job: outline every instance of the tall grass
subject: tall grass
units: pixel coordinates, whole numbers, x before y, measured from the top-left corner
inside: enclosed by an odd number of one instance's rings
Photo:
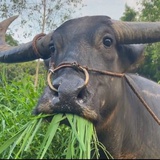
[[[18,133],[21,128],[29,122],[32,116],[31,112],[35,105],[36,105],[38,97],[40,96],[45,85],[45,78],[41,77],[39,81],[39,85],[35,91],[34,84],[34,77],[29,74],[24,72],[19,75],[18,74],[19,78],[12,79],[12,81],[9,81],[7,73],[7,68],[3,67],[3,69],[0,74],[0,145],[4,144],[8,139],[17,133]],[[34,157],[34,152],[36,152],[36,146],[41,144],[40,143],[42,142],[35,140],[33,147],[33,148],[30,149],[34,151],[33,152],[31,151],[25,154],[23,158]],[[1,158],[7,158],[9,149],[7,149],[2,153],[0,155]],[[44,125],[42,128],[42,132],[40,134],[39,132],[39,137],[42,137],[45,132],[45,127],[48,127]],[[15,157],[13,152],[12,156],[11,158]],[[15,148],[15,153],[17,152]]]
[[[90,150],[94,149],[95,157],[99,158],[98,146],[104,147],[98,141],[95,133],[93,125],[85,120],[79,117],[71,115],[55,115],[50,124],[42,120],[44,116],[40,115],[35,117],[31,114],[32,110],[36,104],[39,97],[42,93],[43,89],[45,85],[45,80],[44,76],[41,77],[38,86],[35,91],[34,85],[34,81],[33,77],[27,73],[21,74],[20,78],[11,81],[8,81],[6,73],[5,68],[0,74],[0,158],[19,158],[23,159],[40,158],[50,158],[54,159],[61,158],[61,159],[68,158],[90,158]],[[70,122],[71,127],[64,125],[59,125],[61,120],[66,119]],[[109,158],[112,158],[106,150],[105,149],[106,155],[109,155]],[[87,141],[83,138],[87,136]]]

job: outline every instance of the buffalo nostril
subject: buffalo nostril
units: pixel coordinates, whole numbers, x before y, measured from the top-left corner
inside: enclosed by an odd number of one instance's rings
[[[57,85],[53,84],[54,88],[57,90],[54,94],[54,96],[58,97],[58,89],[60,85]]]
[[[77,96],[78,101],[81,103],[83,103],[85,101],[86,97],[86,92],[85,88],[84,88],[80,90]]]
[[[53,84],[54,88],[58,90],[58,89],[60,85],[60,83],[57,83],[53,82]]]
[[[82,92],[81,90],[77,96],[78,99],[83,99],[83,92],[84,94],[83,89]]]
[[[57,96],[58,98],[58,93],[58,89],[61,84],[62,83],[60,79],[55,79],[53,82],[53,86],[57,91],[57,92],[55,92],[54,96]]]

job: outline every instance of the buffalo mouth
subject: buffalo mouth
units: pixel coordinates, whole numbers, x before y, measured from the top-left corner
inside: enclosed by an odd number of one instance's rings
[[[71,101],[67,99],[62,101],[57,96],[53,96],[51,100],[47,99],[48,98],[40,99],[40,100],[38,104],[34,110],[33,109],[33,114],[36,115],[41,114],[39,113],[46,114],[56,114],[60,113],[63,114],[67,113],[70,114],[74,114],[84,118],[94,123],[96,123],[98,120],[98,115],[94,109],[93,110],[89,104],[88,106],[88,103],[83,101],[83,99],[76,99],[73,101]]]

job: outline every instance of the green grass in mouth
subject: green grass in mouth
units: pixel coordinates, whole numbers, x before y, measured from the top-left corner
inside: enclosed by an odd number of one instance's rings
[[[33,142],[40,139],[36,137],[42,133],[40,131],[44,124],[43,118],[49,115],[41,115],[31,118],[29,122],[22,127],[17,133],[0,146],[0,154],[6,152],[8,158],[26,158],[25,154],[29,152],[35,152],[36,157],[29,157],[34,158],[40,159],[57,157],[55,158],[78,159],[84,159],[99,158],[99,147],[103,150],[105,154],[108,159],[113,158],[102,144],[98,140],[94,126],[91,122],[83,118],[76,115],[68,114],[56,114],[51,121],[46,128],[45,134],[40,138],[41,142],[39,146],[36,146],[36,148],[34,151]],[[56,134],[59,134],[59,139],[63,141],[60,146],[55,149],[55,147],[52,148],[54,149],[53,153],[61,153],[61,156],[48,154],[51,156],[50,157],[46,156],[50,147],[51,147],[55,144],[56,146],[56,141],[58,138],[54,139]],[[60,125],[61,120],[62,121],[67,119],[71,127],[64,125]],[[62,135],[60,131],[64,129],[63,133]],[[67,138],[63,139],[63,135]],[[92,156],[91,154],[92,151]]]

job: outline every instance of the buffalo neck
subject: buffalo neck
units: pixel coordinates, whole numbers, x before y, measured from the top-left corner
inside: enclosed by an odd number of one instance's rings
[[[151,157],[155,157],[160,153],[154,152],[154,147],[158,146],[159,142],[153,141],[152,143],[152,136],[156,136],[156,134],[159,134],[157,128],[159,128],[158,124],[155,123],[155,121],[148,111],[145,109],[143,105],[133,91],[126,82],[124,78],[121,78],[118,82],[121,87],[119,87],[119,92],[120,92],[118,100],[110,116],[106,118],[106,123],[98,127],[97,131],[99,139],[104,143],[108,151],[112,154],[114,158],[132,158]],[[151,148],[153,149],[153,153],[152,155],[145,152],[145,154],[143,150],[150,150]],[[151,118],[146,118],[149,117]]]

